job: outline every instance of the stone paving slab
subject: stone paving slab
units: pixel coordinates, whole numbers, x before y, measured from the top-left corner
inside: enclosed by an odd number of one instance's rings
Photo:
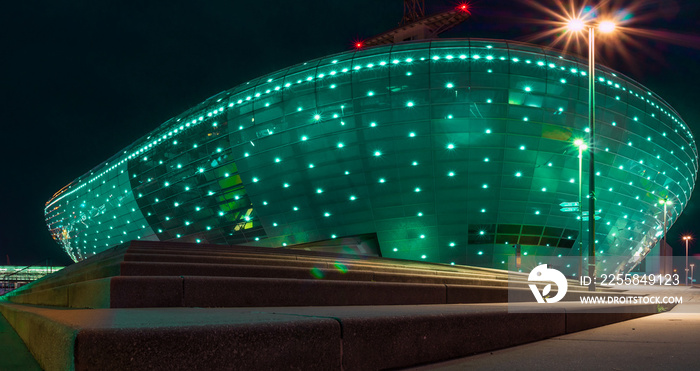
[[[33,333],[36,338],[31,338],[27,345],[45,370],[97,370],[120,369],[182,370],[207,369],[258,370],[273,369],[282,365],[289,369],[329,370],[340,369],[341,345],[341,331],[339,323],[334,319],[263,313],[235,308],[217,309],[190,308],[112,309],[80,309],[66,310],[1,303],[0,310],[22,323],[27,337]],[[48,342],[37,342],[36,336],[53,340]],[[55,341],[62,337],[67,341]]]
[[[544,312],[538,304],[509,304],[519,306],[519,313],[513,313],[507,304],[477,304],[325,307],[202,308],[61,309],[4,303],[0,303],[0,310],[15,327],[41,366],[46,370],[119,369],[232,369],[259,370],[279,368],[337,370],[366,370],[403,367],[471,355],[563,335],[573,320],[569,314],[579,314],[582,306],[576,303],[562,303]],[[619,313],[594,313],[600,320],[585,323],[613,322],[628,315]]]
[[[31,354],[24,343],[6,319],[0,313],[0,347],[2,356],[0,356],[0,370],[12,370],[35,371],[41,371],[40,366]]]
[[[646,294],[666,294],[683,296],[684,302],[667,312],[630,320],[556,337],[550,339],[454,360],[406,369],[413,371],[437,370],[441,371],[474,370],[507,370],[511,371],[549,369],[578,370],[697,370],[699,363],[697,353],[700,348],[700,289],[690,289],[683,287],[649,287],[636,289]]]

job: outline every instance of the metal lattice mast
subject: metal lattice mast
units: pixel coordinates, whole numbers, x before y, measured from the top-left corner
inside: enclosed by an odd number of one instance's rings
[[[404,15],[400,24],[403,25],[413,22],[424,17],[425,17],[425,7],[424,0],[404,0]]]

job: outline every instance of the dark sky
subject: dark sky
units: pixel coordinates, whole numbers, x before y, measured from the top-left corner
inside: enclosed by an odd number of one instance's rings
[[[349,49],[353,42],[395,27],[402,16],[402,0],[224,1],[114,1],[98,0],[40,1],[26,0],[3,5],[0,15],[0,124],[2,129],[0,151],[0,264],[6,264],[6,255],[17,265],[49,258],[56,264],[69,264],[69,259],[49,235],[43,219],[43,204],[57,190],[172,117],[215,94],[256,77],[303,61]],[[700,31],[696,30],[700,0],[628,0],[627,4],[645,4],[635,12],[632,26],[666,32],[671,42],[635,37],[641,47],[631,49],[633,57],[630,62],[611,54],[599,61],[627,75],[664,97],[681,115],[696,134],[700,133],[700,109],[696,101],[700,75]],[[544,28],[526,20],[548,18],[525,2],[516,0],[472,0],[472,17],[442,37],[482,37],[524,40]],[[680,247],[679,234],[689,231],[700,238],[695,222],[700,215],[697,195],[669,234],[669,242]],[[447,10],[458,3],[452,0],[427,0],[429,13]],[[543,4],[554,4],[553,0],[529,0]]]

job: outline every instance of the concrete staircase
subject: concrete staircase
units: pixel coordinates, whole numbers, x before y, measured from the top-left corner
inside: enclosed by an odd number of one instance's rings
[[[608,306],[605,313],[590,313],[576,301],[588,291],[571,290],[553,313],[543,313],[527,287],[527,275],[492,269],[298,250],[133,241],[61,270],[3,297],[0,309],[44,369],[268,369],[272,368],[313,369],[378,369],[402,367],[452,358],[538,340],[657,312],[657,306]],[[618,290],[604,289],[592,295],[626,295]],[[516,305],[519,313],[508,312]]]
[[[60,272],[13,292],[6,299],[14,303],[79,308],[205,307],[315,306],[486,303],[507,302],[509,286],[511,290],[510,301],[533,301],[532,295],[527,285],[527,275],[491,269],[308,251],[245,247],[133,241],[66,268]],[[571,289],[564,300],[578,300],[579,296],[588,292]]]

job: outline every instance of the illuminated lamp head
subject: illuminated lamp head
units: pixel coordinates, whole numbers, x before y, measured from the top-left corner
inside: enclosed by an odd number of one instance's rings
[[[364,45],[363,41],[356,41],[354,44],[355,49],[361,49],[365,46]]]
[[[457,6],[457,10],[464,12],[469,12],[469,4],[465,3],[463,3]]]
[[[577,32],[582,31],[585,27],[585,23],[580,19],[577,18],[569,20],[569,21],[567,25],[568,30],[573,32]]]

